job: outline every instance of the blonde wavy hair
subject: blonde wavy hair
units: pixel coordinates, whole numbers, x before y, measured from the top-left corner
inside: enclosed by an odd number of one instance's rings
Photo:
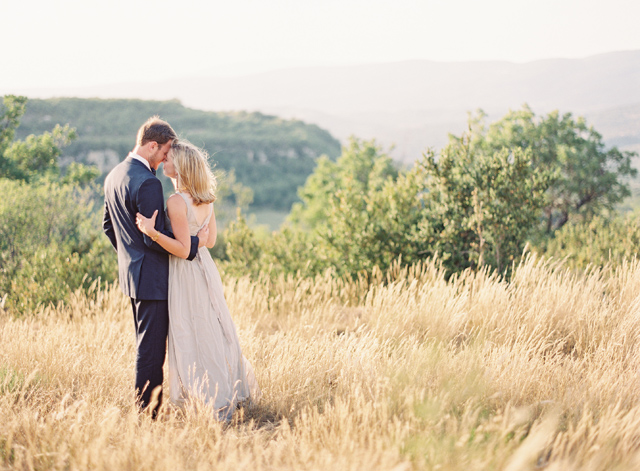
[[[217,183],[208,163],[208,154],[204,150],[197,147],[185,140],[181,140],[175,139],[171,146],[172,157],[177,175],[177,190],[186,192],[191,196],[194,204],[197,205],[213,203],[216,199],[215,191]]]

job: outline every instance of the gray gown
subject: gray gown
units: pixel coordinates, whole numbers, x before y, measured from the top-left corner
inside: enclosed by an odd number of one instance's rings
[[[173,403],[182,407],[190,398],[198,398],[213,406],[222,420],[229,420],[238,402],[250,399],[256,400],[260,394],[252,367],[242,354],[237,333],[224,297],[222,282],[217,268],[207,248],[201,247],[193,261],[188,261],[175,256],[169,256],[169,291],[168,295],[169,321],[168,349],[170,398]],[[180,192],[187,206],[190,235],[196,235],[201,228],[208,224],[213,212],[213,203],[208,216],[202,224],[198,224],[190,198]]]

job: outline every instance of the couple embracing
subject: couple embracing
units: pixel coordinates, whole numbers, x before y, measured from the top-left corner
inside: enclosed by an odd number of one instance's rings
[[[152,394],[158,394],[158,400],[151,412],[155,418],[162,401],[163,368],[168,344],[170,401],[179,406],[192,399],[199,399],[213,406],[220,419],[229,420],[237,404],[261,395],[252,368],[242,354],[236,330],[225,301],[220,275],[208,249],[214,246],[217,234],[213,203],[215,199],[215,179],[208,164],[206,152],[180,139],[167,122],[153,116],[139,128],[135,149],[106,177],[103,228],[117,252],[121,290],[131,299],[135,327],[137,348],[135,385],[138,404],[144,410],[152,403]],[[160,164],[164,164],[163,171],[173,182],[177,192],[167,200],[167,210],[165,215],[162,185],[155,175]]]

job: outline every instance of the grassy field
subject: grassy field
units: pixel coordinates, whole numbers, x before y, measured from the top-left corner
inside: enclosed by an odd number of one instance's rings
[[[377,281],[348,283],[328,277],[274,281],[226,278],[226,292],[246,356],[253,364],[264,395],[261,402],[236,412],[231,424],[217,423],[205,406],[169,411],[156,423],[134,411],[132,390],[134,367],[133,327],[129,304],[117,289],[95,287],[64,304],[15,319],[0,313],[0,469],[191,470],[197,469],[272,470],[529,470],[608,470],[637,469],[640,464],[640,263],[633,261],[619,268],[572,273],[550,262],[529,258],[517,269],[509,283],[486,273],[467,273],[447,281],[434,263],[377,276]]]

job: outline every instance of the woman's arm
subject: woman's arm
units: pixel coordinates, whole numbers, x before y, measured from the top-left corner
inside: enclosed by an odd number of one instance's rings
[[[167,202],[167,208],[175,240],[159,231],[154,228],[156,218],[158,211],[156,210],[150,219],[145,217],[138,212],[136,222],[139,229],[162,247],[168,252],[185,260],[189,255],[191,247],[191,237],[189,231],[187,216],[187,206],[183,199],[178,195],[172,195]]]
[[[214,208],[212,208],[212,212],[210,220],[208,225],[209,231],[208,238],[206,244],[205,244],[207,248],[213,248],[216,242],[217,236],[217,227]]]
[[[155,211],[157,216],[154,228],[170,238],[174,238],[175,234],[165,229],[164,198],[160,181],[150,176],[142,183],[137,193],[136,198],[137,213],[151,216]],[[205,235],[199,233],[196,237],[191,237],[191,247],[187,260],[193,260],[197,253],[199,246],[204,246],[209,236]],[[150,234],[155,235],[155,231],[150,229],[149,233],[145,233],[144,242],[147,247],[158,252],[167,253],[169,251],[156,242],[151,240]]]

